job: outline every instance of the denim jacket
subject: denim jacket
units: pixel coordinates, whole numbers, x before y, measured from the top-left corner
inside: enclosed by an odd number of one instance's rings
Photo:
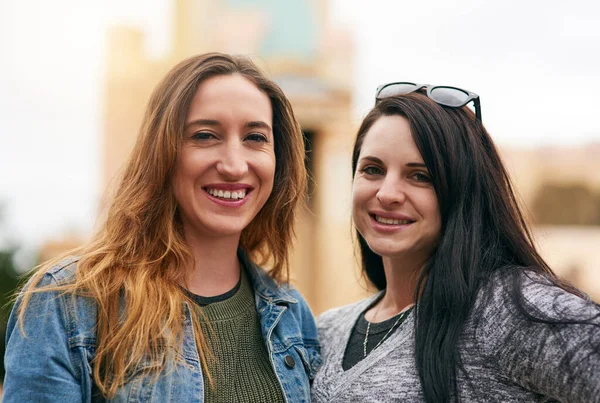
[[[5,364],[6,372],[3,393],[3,402],[89,402],[98,400],[93,383],[91,363],[95,353],[96,343],[95,331],[97,306],[91,299],[57,292],[45,292],[34,295],[27,309],[24,323],[25,337],[20,330],[16,310],[11,313],[7,328]],[[310,402],[310,383],[322,361],[314,319],[305,301],[295,289],[278,287],[265,271],[251,262],[241,251],[240,256],[251,277],[262,332],[275,373],[281,385],[286,402]],[[182,306],[184,325],[182,357],[165,363],[158,378],[143,374],[150,362],[140,362],[136,370],[110,401],[117,402],[204,402],[204,388],[202,371],[191,321],[190,309],[187,305]],[[73,278],[77,260],[70,259],[50,269],[39,285],[63,284]]]

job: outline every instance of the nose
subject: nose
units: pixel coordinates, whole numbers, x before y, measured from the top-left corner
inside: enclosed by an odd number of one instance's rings
[[[405,185],[402,180],[393,178],[388,176],[384,180],[381,186],[377,192],[376,196],[379,202],[384,206],[391,206],[395,204],[403,204],[406,200]]]
[[[248,165],[243,146],[237,142],[228,142],[223,149],[217,165],[217,172],[227,180],[238,180],[245,176],[248,171]]]

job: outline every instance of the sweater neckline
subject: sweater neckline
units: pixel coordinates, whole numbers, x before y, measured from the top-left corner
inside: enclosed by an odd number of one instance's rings
[[[395,351],[397,346],[409,342],[414,332],[412,323],[407,323],[395,332],[378,347],[363,359],[347,370],[343,370],[343,356],[350,338],[352,330],[355,325],[358,318],[365,310],[382,296],[383,290],[381,292],[347,307],[342,317],[335,327],[337,332],[341,335],[341,339],[339,343],[335,343],[330,346],[329,358],[320,370],[323,376],[328,379],[329,388],[328,397],[333,400],[346,389],[348,384],[353,382],[382,359]],[[413,322],[414,308],[406,318],[406,322]]]
[[[240,274],[240,278],[234,287],[230,290],[222,294],[214,296],[208,297],[202,296],[191,292],[185,289],[183,289],[186,294],[199,306],[204,307],[217,302],[221,302],[226,300],[232,297],[239,291],[241,284],[242,278],[242,274]]]
[[[201,310],[203,314],[200,318],[200,321],[205,322],[205,321],[212,322],[230,320],[238,316],[246,313],[251,309],[255,309],[254,294],[246,270],[242,268],[240,276],[240,282],[239,289],[233,295],[226,299],[221,301],[215,302],[205,306],[196,305],[197,309]]]
[[[369,355],[349,369],[345,371],[342,366],[344,353],[350,338],[352,330],[359,318],[368,307],[381,298],[384,291],[381,291],[376,294],[354,305],[345,317],[351,318],[351,320],[344,321],[341,331],[343,335],[343,343],[339,343],[335,348],[332,359],[332,364],[339,382],[338,387],[343,387],[345,383],[359,376],[380,360],[394,351],[394,346],[405,343],[413,333],[413,328],[412,324],[414,317],[414,309],[412,309],[405,319],[405,325],[395,331],[376,349],[372,351]]]

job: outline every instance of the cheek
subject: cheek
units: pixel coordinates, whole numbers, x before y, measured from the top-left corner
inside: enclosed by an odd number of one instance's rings
[[[199,161],[201,161],[201,157],[200,153],[196,153],[192,152],[185,147],[181,150],[176,162],[175,167],[174,179],[181,183],[189,179],[194,172],[198,170]]]
[[[273,187],[276,169],[276,159],[274,154],[263,154],[259,158],[255,158],[253,163],[255,171],[259,178],[264,189],[265,188],[269,188],[269,194]]]
[[[366,180],[362,178],[358,178],[354,180],[352,188],[352,201],[353,205],[357,205],[359,207],[366,202],[375,196],[377,191],[377,186],[375,182]]]
[[[364,209],[364,205],[367,198],[366,196],[367,190],[365,187],[360,185],[361,184],[356,182],[353,184],[352,195],[352,201],[351,208],[353,220],[356,222],[360,221],[361,213]]]
[[[173,187],[175,190],[175,192],[182,192],[192,177],[192,164],[188,161],[183,160],[179,160],[176,164],[172,179]]]
[[[274,154],[271,158],[267,159],[264,165],[263,170],[263,176],[268,179],[272,186],[274,180],[276,169],[276,160]]]
[[[430,218],[433,225],[438,233],[441,231],[441,214],[437,200],[435,194],[431,195],[431,194],[427,197],[423,199],[423,205],[426,206],[426,213]]]
[[[194,191],[194,183],[202,171],[203,169],[201,156],[199,152],[194,152],[187,147],[183,147],[180,151],[174,167],[174,172],[172,178],[173,191],[176,199],[179,205],[189,195],[190,191]]]

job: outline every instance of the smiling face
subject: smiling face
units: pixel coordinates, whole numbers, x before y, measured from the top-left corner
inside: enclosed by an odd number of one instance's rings
[[[178,154],[173,180],[174,190],[187,239],[230,237],[237,242],[243,229],[250,223],[267,201],[273,188],[276,162],[274,147],[272,108],[268,96],[257,88],[252,82],[239,74],[218,76],[207,79],[199,85],[188,112],[182,144]]]
[[[354,178],[353,189],[352,216],[356,227],[372,250],[383,257],[398,258],[420,265],[424,264],[431,255],[439,239],[441,230],[441,217],[438,202],[431,178],[412,136],[408,120],[402,116],[393,115],[380,117],[367,132],[363,141]]]

